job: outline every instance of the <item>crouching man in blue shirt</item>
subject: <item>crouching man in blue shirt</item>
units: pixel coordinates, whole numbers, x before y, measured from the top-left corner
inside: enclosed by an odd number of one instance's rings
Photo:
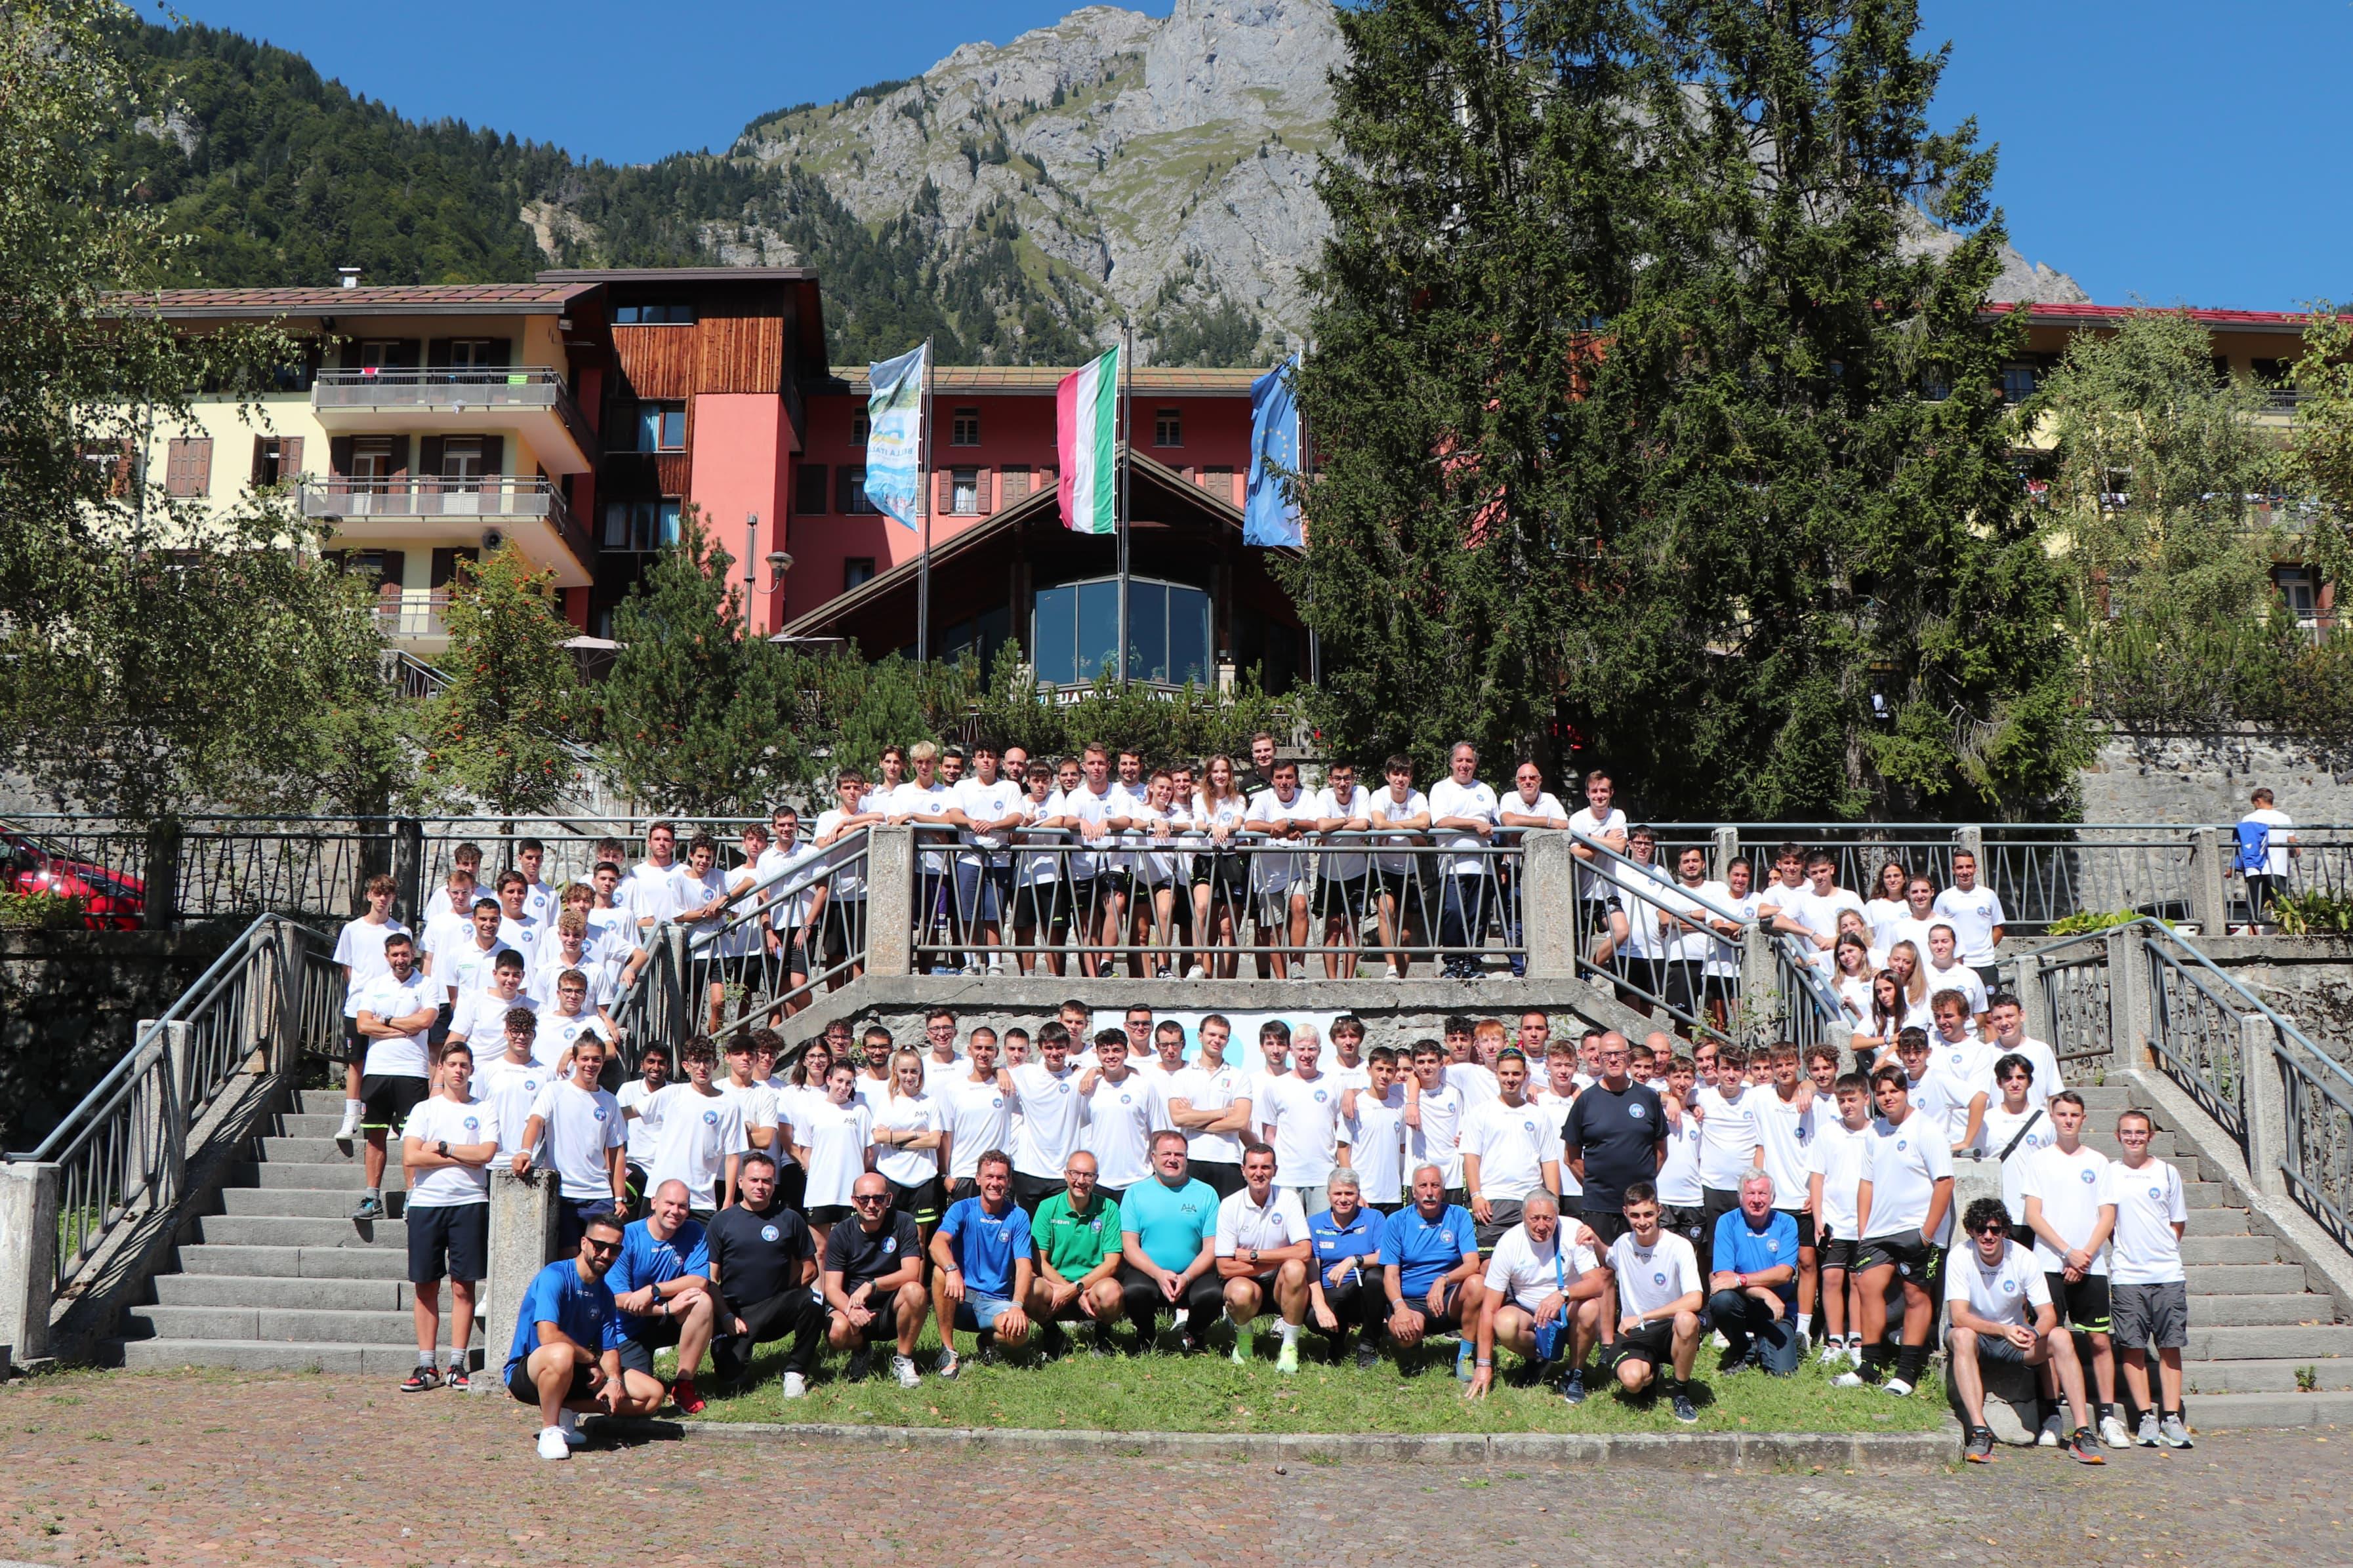
[[[563,1460],[586,1442],[575,1419],[579,1413],[596,1412],[618,1416],[648,1415],[659,1407],[665,1394],[659,1380],[640,1373],[625,1373],[620,1361],[621,1330],[618,1310],[605,1279],[621,1250],[625,1226],[607,1214],[587,1219],[576,1258],[549,1264],[537,1274],[524,1293],[504,1371],[508,1388],[516,1401],[537,1407],[543,1416],[537,1448],[542,1459]]]
[[[1721,1215],[1716,1223],[1706,1312],[1715,1329],[1727,1339],[1726,1370],[1756,1366],[1779,1377],[1794,1373],[1801,1352],[1793,1321],[1799,1244],[1795,1216],[1774,1207],[1776,1190],[1771,1177],[1759,1169],[1746,1177],[1739,1187],[1739,1208]]]

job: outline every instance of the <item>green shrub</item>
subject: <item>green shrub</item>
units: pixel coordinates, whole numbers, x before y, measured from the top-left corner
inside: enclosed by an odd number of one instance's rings
[[[20,893],[0,890],[0,930],[79,930],[84,925],[88,906],[81,897],[42,892]]]
[[[2339,936],[2353,935],[2353,898],[2314,890],[2280,897],[2273,903],[2271,918],[2284,934],[2305,936],[2320,935]]]
[[[2062,937],[2100,931],[2126,924],[2142,917],[2131,909],[2096,911],[2081,911],[2054,921],[2047,928],[2046,936]]]

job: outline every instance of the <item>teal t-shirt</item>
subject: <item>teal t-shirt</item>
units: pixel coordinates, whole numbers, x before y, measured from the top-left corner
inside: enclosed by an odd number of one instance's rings
[[[1183,1186],[1172,1189],[1155,1175],[1127,1188],[1119,1200],[1122,1229],[1136,1235],[1145,1254],[1161,1268],[1180,1272],[1191,1265],[1199,1255],[1203,1242],[1215,1235],[1219,1200],[1215,1191],[1200,1180],[1188,1180]]]

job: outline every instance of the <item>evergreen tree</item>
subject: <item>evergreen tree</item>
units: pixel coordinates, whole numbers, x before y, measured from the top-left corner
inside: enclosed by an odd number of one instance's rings
[[[1351,52],[1335,116],[1344,152],[1322,179],[1334,219],[1302,401],[1325,473],[1305,494],[1311,550],[1289,581],[1323,639],[1326,729],[1361,755],[1404,746],[1430,766],[1455,738],[1569,766],[1607,761],[1650,813],[1779,817],[2048,809],[2087,752],[2059,628],[2063,589],[2022,506],[1998,376],[2023,326],[1981,311],[2003,232],[1986,198],[1993,163],[1968,127],[1936,134],[1926,119],[1943,57],[1915,52],[1909,0],[1671,0],[1647,6],[1600,0],[1377,0],[1340,15]],[[1905,251],[1905,230],[1934,222],[1959,236],[1943,255]]]
[[[563,645],[574,630],[555,611],[551,574],[536,573],[511,542],[476,564],[462,562],[447,612],[448,646],[439,664],[449,683],[431,703],[424,767],[427,773],[509,819],[549,809],[573,775],[571,760],[560,741],[576,728],[583,710],[571,654]]]

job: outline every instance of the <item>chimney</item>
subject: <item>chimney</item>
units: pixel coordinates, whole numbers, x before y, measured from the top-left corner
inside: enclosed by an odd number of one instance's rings
[[[350,289],[358,288],[362,271],[361,268],[353,266],[346,266],[337,268],[340,289]]]

